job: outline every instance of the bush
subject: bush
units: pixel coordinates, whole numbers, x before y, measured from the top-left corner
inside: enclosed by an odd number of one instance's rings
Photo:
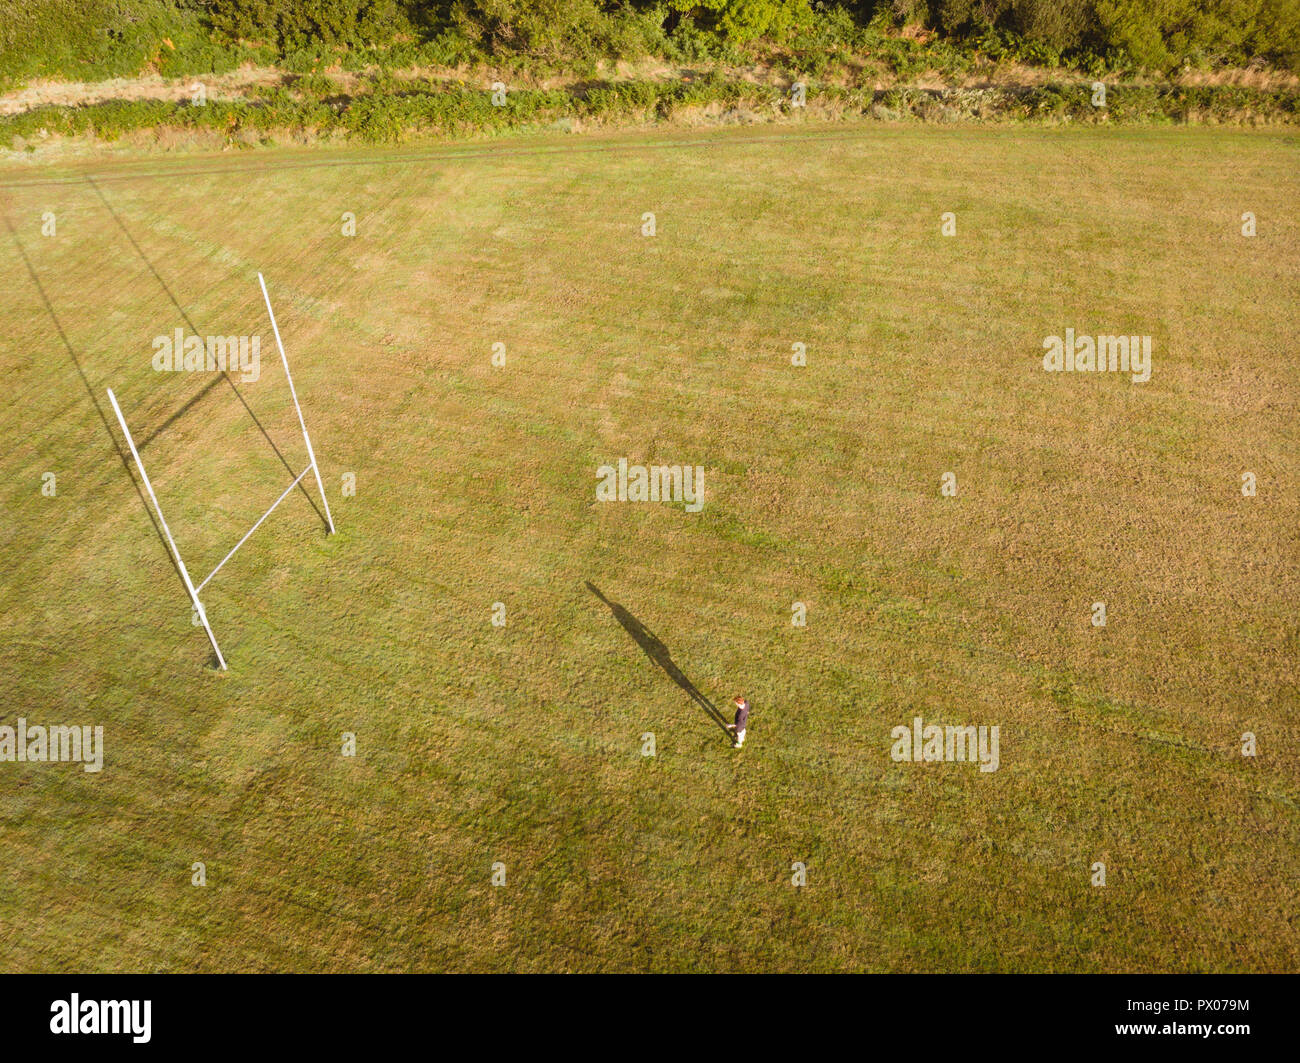
[[[413,27],[397,0],[212,0],[208,6],[212,28],[232,39],[267,40],[286,50],[329,48],[368,40],[390,40],[399,34],[413,32]]]
[[[628,36],[622,33],[617,20],[606,13],[597,0],[456,0],[451,9],[451,23],[466,38],[477,43],[488,55],[524,55],[547,64],[566,59],[588,62],[607,55],[616,55],[620,40],[626,43]]]
[[[809,29],[815,18],[808,0],[671,0],[672,9],[680,13],[704,12],[712,28],[725,39],[737,44],[744,44],[761,37],[776,43],[784,43],[795,30]]]
[[[335,63],[348,70],[484,64],[509,72],[540,74],[558,70],[594,76],[600,61],[654,56],[682,64],[716,65],[752,61],[757,54],[792,72],[817,75],[834,65],[863,76],[868,65],[906,78],[929,69],[956,76],[987,60],[1071,67],[1096,77],[1117,64],[1169,71],[1180,66],[1243,65],[1258,59],[1300,71],[1300,0],[843,0],[498,0],[0,0],[0,86],[39,75],[84,80],[133,76],[150,69],[169,76],[221,73],[250,60],[307,76]],[[896,32],[900,25],[919,26],[938,33]]]
[[[158,0],[0,0],[0,77],[9,82],[35,76],[58,74],[75,79],[92,80],[136,75],[157,56],[167,35],[182,35],[189,27],[198,28],[198,13]]]

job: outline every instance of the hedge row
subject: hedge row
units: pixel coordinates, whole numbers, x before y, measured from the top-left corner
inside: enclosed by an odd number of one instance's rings
[[[1095,73],[1132,69],[1170,71],[1186,64],[1206,69],[1260,62],[1300,70],[1300,0],[904,0],[281,0],[0,0],[0,87],[35,77],[87,80],[136,76],[149,70],[172,77],[224,72],[249,61],[299,73],[323,67],[486,65],[531,74],[594,72],[602,61],[654,59],[680,64],[795,63],[802,73],[815,76],[831,67],[885,69],[905,76],[923,70],[962,74],[975,62],[1015,62]]]
[[[232,140],[301,134],[387,144],[418,137],[462,137],[545,127],[569,118],[604,123],[668,121],[681,114],[706,108],[756,119],[799,114],[788,92],[743,81],[708,76],[693,82],[628,81],[591,86],[579,91],[508,91],[503,106],[494,105],[492,92],[462,85],[395,83],[390,90],[349,97],[297,94],[285,88],[266,89],[250,100],[210,100],[205,104],[154,100],[112,101],[77,107],[47,106],[0,119],[0,145],[30,147],[46,137],[91,135],[108,141],[139,130],[213,130]],[[1284,123],[1300,122],[1300,93],[1229,86],[1117,86],[1107,91],[1105,108],[1095,106],[1089,85],[1060,83],[1014,89],[878,90],[810,86],[806,105],[820,113],[869,116],[886,120],[964,121],[1177,122],[1209,120],[1231,123],[1255,120]]]

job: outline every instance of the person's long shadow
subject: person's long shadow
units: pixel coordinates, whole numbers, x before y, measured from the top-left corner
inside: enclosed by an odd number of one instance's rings
[[[657,665],[702,708],[730,739],[731,733],[728,728],[726,718],[716,705],[703,695],[675,664],[666,645],[624,607],[607,599],[591,582],[587,581],[584,586],[608,607],[615,618],[653,662]]]

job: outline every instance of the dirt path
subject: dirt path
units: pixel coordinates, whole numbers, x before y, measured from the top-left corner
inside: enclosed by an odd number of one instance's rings
[[[209,99],[240,99],[261,87],[290,86],[301,76],[271,67],[246,66],[224,74],[169,78],[153,74],[88,83],[38,79],[0,96],[0,117],[22,113],[43,106],[80,106],[112,100],[189,100],[200,81]],[[871,78],[875,90],[905,85],[923,89],[1028,86],[1051,80],[1084,81],[1089,79],[1075,72],[1005,65],[956,79],[933,73],[903,79],[887,76]],[[1248,69],[1212,73],[1188,72],[1173,79],[1174,84],[1196,85],[1229,84],[1261,89],[1295,89],[1300,87],[1300,77],[1268,70]],[[663,81],[691,80],[704,74],[704,70],[650,61],[613,64],[601,70],[596,79],[635,79]],[[482,82],[485,89],[501,75],[487,70],[414,68],[393,73],[398,78],[427,81]],[[762,84],[787,85],[790,78],[774,67],[760,65],[749,67],[723,68],[718,71],[730,79]],[[593,80],[569,75],[530,79],[511,76],[507,80],[516,87],[547,89],[573,89]],[[370,74],[328,69],[323,72],[338,84],[340,93],[351,95],[365,90]],[[842,74],[828,80],[846,84],[852,79]],[[1127,83],[1158,83],[1160,79],[1135,79]]]

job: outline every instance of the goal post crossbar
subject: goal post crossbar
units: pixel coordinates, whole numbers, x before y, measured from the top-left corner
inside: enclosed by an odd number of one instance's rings
[[[213,577],[258,528],[284,499],[314,467],[314,464],[303,470],[268,509],[203,581],[198,586],[196,590],[201,591]]]

